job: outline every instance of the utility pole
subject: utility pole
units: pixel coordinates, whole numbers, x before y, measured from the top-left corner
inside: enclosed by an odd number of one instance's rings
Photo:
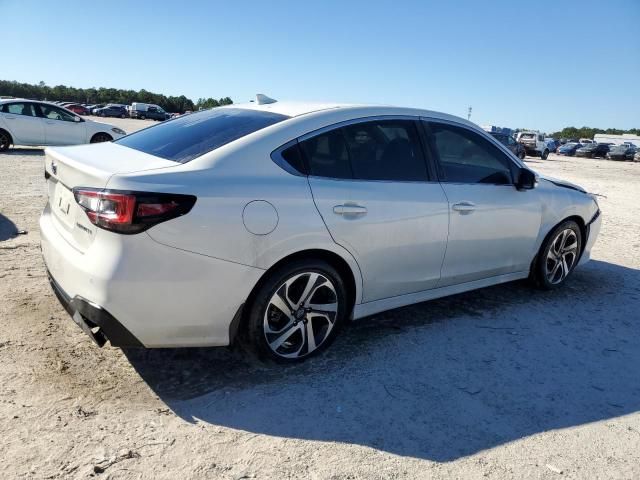
[[[468,112],[467,119],[470,120],[471,115],[472,111],[472,107],[470,105],[468,108]]]

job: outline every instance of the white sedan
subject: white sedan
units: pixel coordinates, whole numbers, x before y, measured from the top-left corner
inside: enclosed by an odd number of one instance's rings
[[[596,199],[578,186],[536,175],[506,147],[471,122],[449,115],[425,110],[392,107],[302,104],[260,99],[255,103],[216,108],[183,116],[104,145],[47,148],[45,166],[50,200],[40,219],[42,250],[53,288],[78,325],[100,345],[162,347],[227,345],[241,334],[261,353],[282,362],[302,360],[328,347],[346,320],[363,318],[385,310],[528,277],[541,288],[552,289],[563,285],[578,264],[587,262],[602,220]]]
[[[112,125],[84,119],[72,112],[62,107],[46,102],[42,102],[19,99],[0,100],[0,151],[5,151],[12,145],[36,146],[53,145],[73,145],[111,141],[126,135],[125,131]]]

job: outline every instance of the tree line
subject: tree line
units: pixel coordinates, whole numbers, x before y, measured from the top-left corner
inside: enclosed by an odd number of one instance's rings
[[[110,88],[76,88],[63,85],[49,86],[42,81],[37,84],[20,83],[16,81],[0,80],[0,96],[6,96],[38,100],[61,101],[70,101],[89,104],[114,103],[127,105],[136,102],[149,103],[159,105],[166,111],[170,112],[183,113],[187,110],[197,110],[232,104],[233,100],[229,97],[217,98],[199,98],[195,103],[184,95],[176,96],[167,96],[142,89],[138,91]]]
[[[566,127],[560,131],[552,133],[549,136],[555,139],[565,138],[570,139],[575,139],[586,138],[593,139],[595,134],[609,134],[616,135],[627,134],[640,135],[640,128],[637,128],[626,130],[612,128],[604,129],[594,128],[585,126],[580,128],[572,127]]]

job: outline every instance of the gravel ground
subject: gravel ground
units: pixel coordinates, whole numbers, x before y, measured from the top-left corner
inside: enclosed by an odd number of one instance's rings
[[[640,478],[640,269],[640,164],[553,157],[549,161],[530,160],[531,166],[541,172],[578,183],[602,196],[603,226],[591,263],[577,270],[569,283],[557,292],[539,292],[517,282],[392,311],[349,326],[324,356],[297,366],[284,367],[256,364],[234,349],[124,351],[110,347],[97,349],[64,312],[49,288],[39,250],[37,218],[45,202],[42,150],[17,148],[0,157],[0,478],[182,478],[259,479],[516,478]],[[113,120],[128,130],[149,122]]]

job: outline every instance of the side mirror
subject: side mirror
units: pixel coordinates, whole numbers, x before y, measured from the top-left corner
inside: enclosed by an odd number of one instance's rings
[[[536,176],[534,172],[526,168],[520,168],[518,174],[518,179],[515,187],[519,190],[529,190],[535,188],[536,184]]]

